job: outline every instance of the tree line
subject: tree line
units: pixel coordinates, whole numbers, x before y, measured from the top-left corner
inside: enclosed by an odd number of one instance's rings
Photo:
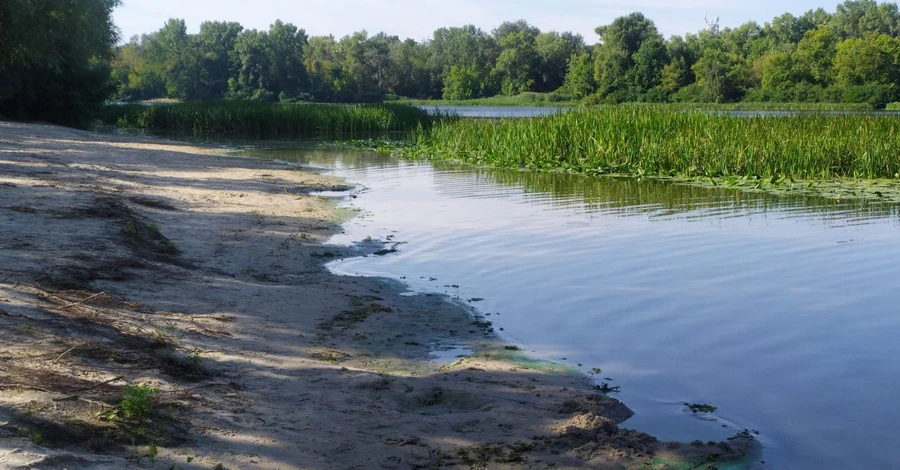
[[[133,100],[165,97],[186,100],[238,99],[297,101],[373,101],[389,96],[454,100],[537,92],[607,103],[639,101],[662,102],[725,102],[744,101],[815,102],[868,102],[879,107],[898,98],[900,79],[900,11],[895,3],[878,3],[873,0],[848,0],[831,13],[819,8],[797,16],[786,13],[761,26],[753,21],[735,28],[720,28],[715,21],[697,33],[663,38],[653,21],[635,12],[596,29],[600,42],[589,46],[582,36],[568,32],[544,32],[524,21],[506,22],[489,33],[471,25],[438,29],[430,39],[421,42],[380,33],[371,36],[364,30],[338,39],[332,36],[311,36],[293,24],[277,21],[266,31],[245,28],[235,22],[205,22],[197,34],[188,34],[184,20],[170,19],[160,31],[134,38],[118,49],[112,65],[118,100]]]
[[[818,8],[797,16],[786,13],[762,25],[750,22],[735,28],[720,28],[715,20],[695,34],[663,38],[653,21],[636,12],[595,29],[600,41],[593,45],[571,32],[544,32],[524,21],[504,23],[489,33],[474,26],[441,28],[423,42],[363,31],[342,37],[311,36],[293,24],[276,21],[266,30],[246,29],[236,22],[205,22],[196,34],[188,34],[184,20],[171,19],[158,31],[137,37],[120,46],[111,14],[120,0],[0,0],[0,117],[69,123],[82,122],[108,98],[126,101],[169,97],[190,101],[223,100],[354,102],[377,101],[394,96],[456,100],[533,92],[548,93],[549,99],[581,99],[591,103],[650,102],[866,102],[878,107],[900,99],[900,12],[896,3],[852,0],[839,4],[833,13]]]

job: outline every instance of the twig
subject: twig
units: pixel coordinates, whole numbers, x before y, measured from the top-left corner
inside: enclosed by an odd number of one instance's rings
[[[61,398],[54,399],[53,401],[57,402],[61,401],[78,400],[84,401],[89,403],[98,404],[109,407],[110,405],[100,402],[96,402],[86,399],[74,394],[70,394],[65,396]],[[92,390],[99,387],[125,378],[125,376],[118,376],[103,382],[95,384],[89,387],[73,390],[76,392],[84,392]]]
[[[167,391],[163,391],[159,392],[160,395],[167,394],[175,394],[187,392],[209,387],[227,385],[222,383],[209,383],[197,386],[188,388],[176,389]]]
[[[22,384],[0,384],[0,388],[5,389],[16,388],[20,388],[34,390],[41,391],[49,393],[59,393],[42,387],[33,386]]]
[[[124,376],[118,376],[103,382],[95,384],[89,387],[76,390],[80,392],[89,391],[99,387],[117,381],[122,380],[126,377]]]
[[[70,308],[74,306],[80,305],[84,303],[104,295],[107,293],[105,292],[101,292],[96,294],[95,294],[88,297],[80,301],[68,304],[62,307],[62,308],[66,309]]]
[[[76,349],[77,346],[74,346],[69,349],[65,351],[56,358],[52,363],[54,364],[58,363],[61,358],[75,349]]]
[[[77,398],[77,400],[81,401],[98,406],[102,408],[115,408],[115,406],[107,403],[91,400],[79,397],[75,397]]]

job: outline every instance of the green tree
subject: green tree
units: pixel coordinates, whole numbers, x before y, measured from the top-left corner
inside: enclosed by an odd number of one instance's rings
[[[198,50],[204,74],[204,80],[193,99],[203,100],[220,99],[228,92],[228,79],[236,74],[234,55],[235,43],[239,34],[244,30],[238,22],[205,22],[200,25],[199,33],[194,39],[194,45]]]
[[[337,43],[334,54],[336,61],[340,67],[340,77],[336,79],[335,88],[336,94],[343,100],[351,99],[355,96],[360,98],[364,95],[370,95],[377,91],[376,81],[372,74],[372,70],[366,62],[367,44],[369,38],[367,31],[360,31],[344,37]]]
[[[664,67],[668,64],[669,59],[665,44],[661,38],[650,38],[642,43],[639,49],[632,57],[634,64],[631,72],[632,76],[632,81],[640,90],[644,91],[652,89],[660,84]]]
[[[591,54],[584,52],[573,56],[569,62],[565,82],[565,87],[569,93],[578,98],[583,98],[595,92],[596,90],[596,85],[594,81],[594,75]]]
[[[697,83],[702,92],[705,101],[719,103],[733,101],[739,99],[743,92],[741,85],[746,76],[746,72],[743,68],[743,62],[741,57],[733,53],[713,48],[705,50],[700,60],[692,67],[697,79]]]
[[[284,23],[278,20],[271,25],[267,35],[267,48],[266,52],[269,56],[270,69],[270,91],[281,99],[289,100],[294,99],[309,86],[308,78],[303,59],[303,51],[308,40],[305,31],[290,23]]]
[[[323,99],[330,100],[335,91],[335,83],[340,84],[341,68],[333,54],[336,47],[336,42],[333,36],[319,36],[309,38],[303,55],[304,63],[310,85],[310,92]]]
[[[536,39],[541,31],[522,20],[515,23],[506,22],[494,31],[494,36],[500,46],[500,53],[494,66],[493,73],[501,84],[501,93],[508,95],[515,95],[532,90],[539,78],[538,73],[540,63],[536,48]]]
[[[141,100],[157,98],[166,96],[166,72],[148,61],[139,38],[135,35],[130,42],[118,48],[115,56],[111,63],[111,77],[116,86],[116,99],[128,101],[135,100]]]
[[[443,28],[436,30],[429,44],[429,48],[431,53],[428,65],[434,76],[439,77],[442,89],[446,88],[450,72],[455,67],[458,75],[460,71],[475,72],[478,86],[479,93],[473,97],[489,96],[499,90],[499,86],[491,81],[490,72],[496,64],[499,53],[499,45],[494,38],[471,24],[463,27]],[[450,88],[456,88],[455,84]]]
[[[879,33],[894,37],[900,34],[900,16],[896,3],[887,3],[879,4],[873,0],[849,0],[837,6],[836,11],[829,24],[840,39],[857,39],[872,33]]]
[[[408,97],[427,98],[438,96],[433,78],[427,67],[428,57],[428,47],[411,39],[394,42],[390,44],[390,58],[399,80],[394,91],[399,95]]]
[[[660,89],[664,92],[670,94],[674,93],[693,82],[693,73],[690,67],[687,63],[684,57],[676,57],[662,69],[660,76]]]
[[[830,86],[834,82],[833,65],[837,50],[838,41],[831,28],[827,26],[821,26],[816,29],[807,32],[797,46],[794,59],[798,77],[809,82],[825,86]]]
[[[538,56],[537,75],[537,82],[535,86],[535,91],[544,92],[552,92],[564,85],[570,62],[574,56],[583,54],[586,49],[583,37],[579,35],[566,32],[562,33],[552,32],[538,34],[535,40],[535,50]]]
[[[631,90],[638,93],[647,91],[647,84],[658,82],[663,68],[667,62],[664,41],[653,22],[640,13],[634,13],[615,19],[611,25],[597,27],[596,32],[600,36],[602,44],[597,51],[595,62],[595,80],[598,86],[598,92],[604,96],[619,94]],[[640,51],[638,58],[641,62],[640,70],[635,71],[636,62],[635,56]]]
[[[900,80],[900,39],[894,38],[884,34],[872,33],[862,38],[846,40],[838,45],[834,63],[837,85],[844,87],[862,85],[895,87]]]
[[[475,98],[481,96],[482,77],[478,71],[471,67],[465,67],[453,66],[447,75],[444,80],[443,99],[450,100],[463,100]]]
[[[382,32],[368,39],[365,45],[365,50],[363,58],[366,66],[370,71],[371,75],[374,80],[374,91],[380,94],[391,94],[395,93],[399,84],[401,79],[398,70],[393,61],[391,53],[391,46],[401,42],[397,36],[389,36]]]
[[[768,54],[759,59],[759,66],[761,70],[761,84],[764,89],[773,90],[781,90],[790,88],[797,82],[795,73],[794,64],[791,54],[783,52],[779,52],[775,51]]]
[[[273,68],[270,58],[267,32],[253,29],[242,31],[236,39],[234,46],[234,54],[236,66],[236,75],[230,78],[228,83],[229,87],[228,97],[235,99],[247,99],[263,101],[271,101],[277,98],[272,89],[270,72]]]
[[[111,17],[112,10],[118,5],[118,0],[79,0],[57,1],[3,0],[0,4],[0,115],[16,119],[35,119],[68,124],[82,124],[114,90],[110,77],[110,63],[117,37]]]

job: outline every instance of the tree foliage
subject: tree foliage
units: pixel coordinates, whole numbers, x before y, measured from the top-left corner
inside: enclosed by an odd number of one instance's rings
[[[693,34],[663,38],[653,21],[640,13],[628,14],[596,29],[598,44],[588,45],[581,36],[567,32],[544,32],[523,20],[504,23],[489,33],[471,25],[438,29],[427,41],[404,40],[382,33],[371,35],[363,30],[336,40],[333,36],[310,37],[293,25],[275,22],[268,31],[245,31],[237,23],[204,23],[197,35],[186,34],[181,21],[170,21],[160,30],[119,46],[113,66],[120,99],[142,99],[165,96],[191,100],[230,98],[263,100],[368,101],[394,95],[421,98],[471,99],[503,94],[558,91],[575,98],[589,97],[600,102],[647,101],[705,101],[722,102],[747,100],[816,101],[863,101],[879,104],[900,99],[900,15],[896,4],[865,0],[847,0],[831,12],[816,8],[799,15],[785,13],[764,24],[749,22],[734,28],[720,28],[717,23]]]
[[[110,61],[117,35],[111,20],[111,13],[119,0],[77,0],[55,1],[4,0],[0,4],[0,114],[8,118],[40,120],[69,124],[80,124],[104,100],[110,91]]]

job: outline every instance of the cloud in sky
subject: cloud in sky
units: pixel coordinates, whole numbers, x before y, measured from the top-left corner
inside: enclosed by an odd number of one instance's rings
[[[590,44],[598,39],[593,31],[596,26],[607,24],[617,17],[635,11],[640,11],[655,21],[663,34],[668,35],[696,32],[704,26],[704,15],[721,18],[722,26],[735,26],[751,20],[763,23],[785,12],[800,14],[810,9],[822,7],[831,12],[839,2],[834,0],[757,0],[753,1],[691,0],[399,0],[384,1],[342,0],[309,0],[301,1],[267,0],[125,0],[114,14],[116,23],[122,31],[123,39],[157,30],[170,18],[184,18],[191,32],[195,32],[203,20],[236,21],[248,28],[265,29],[276,19],[295,24],[312,35],[333,34],[338,37],[363,29],[373,33],[383,31],[389,34],[421,40],[430,37],[438,27],[474,24],[488,32],[504,21],[526,20],[544,30],[571,31],[582,34]]]

